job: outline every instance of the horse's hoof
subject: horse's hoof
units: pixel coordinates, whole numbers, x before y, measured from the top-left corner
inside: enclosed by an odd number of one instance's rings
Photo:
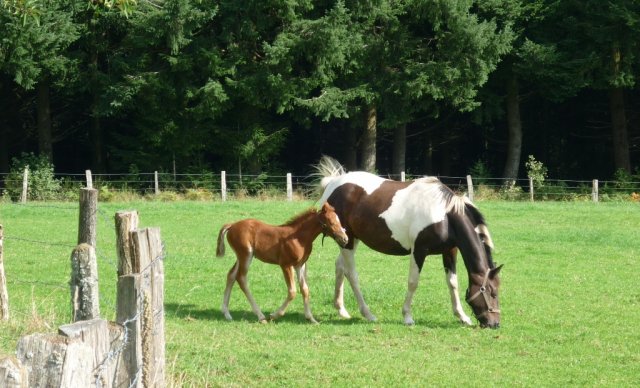
[[[267,324],[270,322],[265,318],[263,318],[259,320],[259,323],[262,324]]]
[[[377,317],[374,315],[370,314],[366,316],[366,319],[371,322],[375,322],[377,321]]]
[[[339,316],[344,319],[351,319],[351,317],[349,313],[344,309],[340,309],[338,312]]]
[[[408,317],[404,319],[404,321],[405,325],[410,326],[414,326],[415,324],[415,322],[412,317]]]
[[[319,324],[319,322],[312,317],[306,319],[310,322],[308,323],[315,324]]]
[[[461,316],[460,321],[463,325],[469,326],[473,326],[473,324],[470,318],[468,317],[462,317]]]

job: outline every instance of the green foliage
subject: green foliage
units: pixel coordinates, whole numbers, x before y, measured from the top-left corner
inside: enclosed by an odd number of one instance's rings
[[[37,156],[32,153],[23,153],[20,158],[13,158],[10,171],[5,180],[6,191],[12,200],[19,200],[22,192],[24,168],[28,168],[28,199],[41,201],[57,199],[61,186],[61,181],[55,178],[54,173],[54,167],[45,156]]]
[[[528,177],[532,179],[535,188],[539,188],[543,186],[544,182],[547,177],[547,168],[541,161],[537,161],[533,155],[529,155],[528,159],[525,163],[527,170]]]
[[[469,175],[471,175],[474,182],[474,184],[481,185],[488,183],[488,179],[486,178],[491,178],[491,173],[487,165],[483,160],[479,159],[474,164],[469,170]]]

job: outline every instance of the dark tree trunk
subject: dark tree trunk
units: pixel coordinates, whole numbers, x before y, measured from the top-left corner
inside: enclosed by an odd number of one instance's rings
[[[9,153],[8,155],[9,149],[8,144],[9,140],[8,131],[5,127],[3,122],[0,119],[0,173],[9,173]]]
[[[46,157],[49,162],[53,162],[52,131],[50,101],[50,90],[48,81],[45,80],[37,84],[37,116],[38,142],[39,154]]]
[[[376,108],[372,106],[368,108],[367,112],[366,127],[360,142],[361,158],[361,166],[362,170],[375,173],[376,167],[376,143],[377,121],[377,115]]]
[[[631,167],[626,117],[624,102],[624,90],[621,88],[612,88],[609,92],[610,108],[612,127],[612,140],[614,160],[616,170],[621,169],[629,173],[631,172]]]
[[[401,173],[405,171],[406,147],[406,124],[402,124],[397,126],[394,132],[393,152],[392,169],[392,174],[400,175]]]
[[[357,169],[357,150],[358,146],[357,139],[357,129],[351,125],[347,124],[344,133],[345,133],[344,166],[348,171],[352,171]]]
[[[91,120],[89,138],[90,138],[92,153],[92,168],[95,172],[100,173],[106,172],[106,165],[104,155],[104,144],[103,133],[100,116],[98,111],[99,101],[99,87],[97,79],[98,65],[98,53],[94,51],[91,59],[93,70],[91,90],[93,94],[93,103],[91,107]]]
[[[512,183],[517,179],[521,156],[522,142],[522,126],[520,112],[519,89],[517,79],[515,75],[511,75],[507,81],[506,108],[508,131],[507,156],[502,176]]]

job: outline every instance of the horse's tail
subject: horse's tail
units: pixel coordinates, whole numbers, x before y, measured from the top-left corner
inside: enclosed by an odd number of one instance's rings
[[[313,167],[317,171],[313,175],[320,178],[320,189],[324,189],[329,183],[333,178],[337,177],[346,173],[344,167],[335,159],[327,155],[323,155],[320,160],[318,164]]]
[[[225,254],[225,236],[232,224],[226,224],[224,225],[223,225],[219,232],[217,240],[216,257],[223,257]]]

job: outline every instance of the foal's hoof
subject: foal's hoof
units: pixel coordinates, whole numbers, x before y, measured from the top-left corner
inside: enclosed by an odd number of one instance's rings
[[[259,323],[262,324],[267,324],[270,322],[265,318],[261,318],[263,319],[259,319]]]
[[[312,317],[307,317],[307,321],[308,319],[309,323],[318,325],[320,323]]]

